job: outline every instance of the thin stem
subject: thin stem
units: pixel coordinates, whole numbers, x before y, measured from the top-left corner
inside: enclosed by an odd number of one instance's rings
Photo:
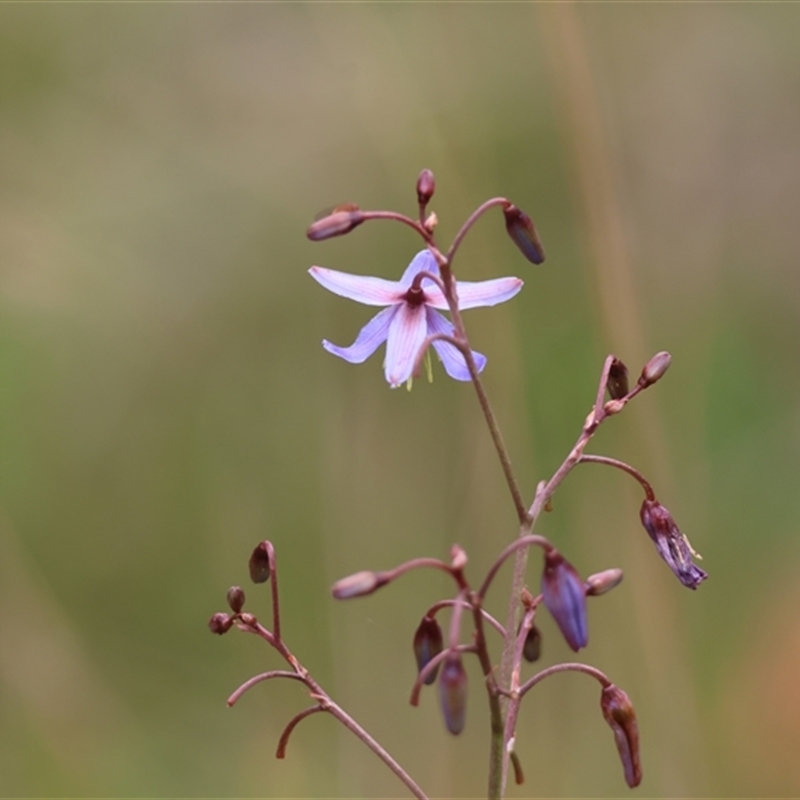
[[[285,758],[285,752],[288,742],[290,736],[297,724],[307,717],[315,713],[326,711],[324,707],[320,705],[315,705],[300,712],[294,717],[290,721],[285,728],[280,738],[276,752],[276,758],[281,759]]]
[[[488,573],[477,594],[481,598],[485,597],[489,587],[499,569],[510,556],[522,548],[527,548],[534,544],[540,546],[547,551],[552,550],[553,546],[546,538],[536,535],[526,535],[519,538],[507,546],[498,557]]]
[[[568,671],[576,671],[585,673],[596,679],[604,688],[612,684],[605,674],[600,670],[594,667],[578,662],[567,662],[552,666],[539,672],[527,681],[519,688],[519,694],[521,699],[525,694],[537,684],[546,678],[558,673]]]
[[[231,708],[239,700],[241,696],[251,688],[259,683],[275,678],[287,678],[300,681],[305,682],[304,677],[294,672],[282,670],[275,670],[262,673],[251,678],[236,689],[229,697],[226,704]]]
[[[279,594],[278,587],[278,574],[276,558],[274,547],[270,541],[265,541],[272,574],[271,579],[272,610],[273,614],[273,635],[278,642],[281,642],[280,621]]]
[[[457,602],[467,602],[451,599],[446,599],[436,603],[428,609],[425,615],[431,617],[435,616],[436,612],[442,608],[454,606]],[[501,636],[505,636],[505,629],[494,617],[481,607],[480,610],[482,617],[493,627],[494,627]]]
[[[506,198],[496,197],[485,202],[475,210],[465,222],[456,235],[446,255],[447,263],[451,262],[457,250],[466,234],[479,217],[488,210],[495,206],[502,206],[507,209],[511,204]]]
[[[424,239],[427,244],[432,245],[434,241],[431,233],[427,231],[421,223],[399,213],[390,211],[362,211],[364,221],[376,219],[384,219],[398,221],[411,227]]]
[[[623,471],[635,478],[640,483],[644,490],[648,500],[652,501],[656,500],[653,488],[651,485],[638,470],[624,462],[608,457],[597,455],[585,454],[580,457],[578,463],[598,463],[614,467]]]
[[[409,700],[410,705],[418,707],[420,694],[426,679],[446,658],[454,653],[472,653],[476,652],[476,646],[473,644],[463,644],[445,649],[432,658],[418,674],[412,687],[412,691]]]

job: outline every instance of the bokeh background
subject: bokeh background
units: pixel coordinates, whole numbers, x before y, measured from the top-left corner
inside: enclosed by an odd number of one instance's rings
[[[640,466],[702,555],[711,577],[695,594],[681,587],[657,556],[638,522],[639,488],[622,474],[590,465],[573,474],[540,524],[584,574],[619,565],[627,578],[615,592],[590,604],[591,642],[584,656],[628,690],[638,708],[645,774],[642,797],[800,795],[800,373],[800,11],[790,4],[24,4],[0,6],[0,796],[405,797],[404,789],[363,746],[329,718],[315,715],[296,730],[284,762],[272,757],[283,724],[309,701],[298,684],[263,683],[231,711],[224,699],[243,679],[281,663],[260,641],[236,633],[214,638],[205,625],[232,583],[245,583],[249,550],[267,536],[278,549],[286,639],[323,685],[390,749],[434,797],[480,797],[485,787],[487,712],[474,664],[467,730],[457,740],[445,733],[430,689],[417,710],[406,702],[414,675],[410,642],[421,613],[451,587],[439,573],[415,573],[367,600],[336,604],[327,592],[334,579],[363,568],[385,568],[417,555],[445,557],[453,541],[466,548],[475,581],[515,532],[514,514],[471,388],[445,378],[391,392],[383,381],[379,354],[358,368],[324,353],[321,338],[348,345],[373,311],[327,293],[305,274],[311,263],[395,279],[420,246],[409,229],[380,221],[321,245],[305,240],[305,227],[320,209],[344,202],[415,213],[415,178],[423,166],[435,170],[442,243],[483,199],[502,193],[531,213],[548,249],[546,265],[530,266],[507,240],[499,211],[486,216],[464,242],[456,269],[465,280],[519,274],[527,286],[511,304],[467,314],[473,345],[490,356],[485,378],[527,497],[566,455],[591,404],[603,357],[613,351],[636,373],[651,353],[667,348],[675,359],[666,379],[601,430],[592,449]],[[527,698],[516,742],[529,781],[509,796],[619,796],[627,792],[592,680],[560,674]],[[542,618],[545,665],[572,656],[548,618]],[[268,619],[268,590],[251,587],[247,607]],[[489,601],[502,616],[507,568]]]

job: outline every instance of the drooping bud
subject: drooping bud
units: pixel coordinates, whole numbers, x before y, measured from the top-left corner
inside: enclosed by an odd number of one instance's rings
[[[671,356],[667,351],[662,351],[653,356],[645,365],[638,382],[642,388],[646,388],[657,382],[667,371],[671,363]]]
[[[617,568],[612,568],[589,576],[586,580],[585,587],[587,596],[596,596],[604,594],[619,585],[623,578],[623,573],[621,569]]]
[[[431,660],[443,650],[443,634],[437,621],[432,617],[426,615],[423,618],[414,635],[413,646],[416,659],[418,672],[422,671]],[[425,685],[430,685],[435,681],[438,671],[438,666],[429,672],[424,681]]]
[[[626,396],[629,392],[628,373],[627,368],[623,362],[615,357],[610,366],[608,373],[606,385],[609,395],[612,400],[617,400]]]
[[[233,626],[233,620],[227,613],[217,612],[209,620],[208,625],[211,632],[220,635],[225,633]]]
[[[270,578],[272,569],[271,567],[269,550],[266,540],[255,547],[251,554],[249,561],[249,571],[251,580],[257,584],[267,582]]]
[[[694,589],[709,576],[693,563],[692,556],[700,557],[692,548],[686,536],[681,532],[669,511],[656,500],[645,499],[640,510],[640,517],[643,525],[654,543],[659,554],[684,586]]]
[[[523,656],[527,662],[532,663],[536,662],[541,657],[541,633],[537,627],[533,625],[528,632],[525,639],[522,652]]]
[[[229,606],[234,613],[237,614],[241,612],[245,602],[245,594],[241,587],[237,586],[232,586],[227,593],[227,601]]]
[[[626,782],[631,789],[638,786],[642,779],[642,772],[640,760],[638,725],[633,707],[627,694],[616,686],[612,684],[603,688],[601,696],[601,709],[604,718],[613,731],[617,748],[623,767]]]
[[[467,675],[463,667],[459,654],[452,654],[445,659],[439,680],[440,701],[446,727],[451,734],[457,735],[462,732],[465,722],[467,695]]]
[[[544,249],[533,222],[525,212],[511,204],[504,211],[505,221],[507,232],[518,248],[528,260],[535,264],[541,264],[545,259]]]
[[[435,190],[435,182],[434,175],[431,170],[426,168],[422,170],[418,178],[416,187],[418,202],[420,206],[426,206],[429,202],[433,195]]]
[[[588,631],[585,592],[584,584],[574,567],[554,548],[545,552],[545,564],[541,586],[544,603],[556,622],[569,646],[576,652],[588,643]]]
[[[365,220],[365,214],[354,204],[346,204],[337,207],[321,216],[307,228],[306,236],[313,241],[319,241],[347,234]]]
[[[380,573],[368,571],[360,571],[344,578],[336,582],[331,589],[332,595],[337,599],[350,599],[369,595],[387,583],[388,579],[384,573]]]

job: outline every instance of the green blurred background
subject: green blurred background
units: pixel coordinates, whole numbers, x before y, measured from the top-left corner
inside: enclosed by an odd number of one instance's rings
[[[528,498],[567,453],[591,404],[603,357],[614,351],[634,372],[658,349],[674,354],[669,376],[601,430],[591,450],[629,460],[645,472],[704,558],[711,577],[695,594],[682,588],[658,558],[638,522],[639,488],[622,474],[592,466],[575,472],[540,525],[584,574],[619,565],[627,578],[617,591],[590,604],[591,643],[584,656],[628,690],[639,710],[645,775],[640,797],[800,795],[800,402],[800,47],[800,12],[793,5],[262,4],[34,4],[0,6],[0,796],[405,797],[403,788],[363,746],[329,718],[315,715],[296,730],[284,762],[272,757],[283,725],[309,701],[298,684],[264,683],[230,711],[224,699],[242,680],[281,662],[253,637],[211,637],[205,625],[232,583],[245,583],[249,549],[268,536],[278,549],[286,639],[314,674],[436,797],[473,797],[485,792],[487,711],[473,663],[468,728],[458,739],[446,735],[430,689],[417,710],[407,704],[414,671],[409,642],[422,612],[451,587],[439,573],[415,573],[371,598],[335,605],[327,590],[337,577],[423,555],[445,557],[453,541],[467,549],[474,580],[515,533],[514,513],[470,386],[449,381],[437,365],[435,382],[391,392],[382,378],[380,354],[358,368],[324,353],[321,338],[348,345],[373,311],[328,294],[305,274],[311,264],[396,279],[420,245],[408,229],[381,221],[321,245],[306,241],[303,230],[318,210],[343,202],[415,213],[414,181],[423,166],[436,173],[440,241],[447,242],[470,211],[490,195],[505,194],[534,217],[549,253],[544,267],[528,265],[508,240],[497,210],[478,223],[462,247],[456,271],[467,280],[519,274],[527,286],[511,304],[467,314],[473,345],[490,356],[485,378]],[[516,742],[529,781],[509,796],[617,796],[627,792],[592,680],[561,674],[527,698]],[[571,657],[549,618],[544,618],[544,664]],[[268,591],[248,588],[248,609],[268,618]],[[502,616],[507,568],[489,601]]]

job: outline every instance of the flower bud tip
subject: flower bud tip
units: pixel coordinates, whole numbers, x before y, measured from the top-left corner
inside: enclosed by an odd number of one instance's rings
[[[387,579],[380,573],[369,571],[360,571],[344,578],[335,583],[331,590],[333,596],[337,599],[351,599],[368,595],[375,591],[386,583]]]
[[[512,204],[504,209],[506,229],[511,239],[526,258],[534,264],[541,264],[545,259],[544,249],[533,222],[527,214]]]

